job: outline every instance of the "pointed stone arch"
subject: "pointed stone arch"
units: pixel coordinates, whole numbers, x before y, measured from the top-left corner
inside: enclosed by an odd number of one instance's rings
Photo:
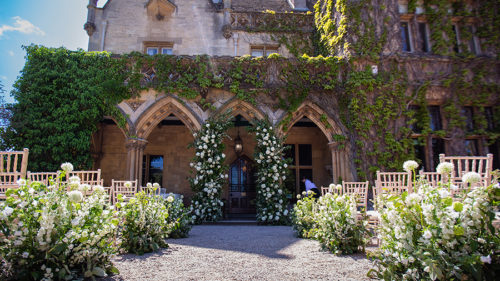
[[[315,104],[311,102],[307,101],[302,104],[298,109],[291,114],[291,118],[285,125],[283,121],[290,115],[286,114],[281,118],[280,123],[280,132],[285,135],[293,126],[297,122],[304,117],[309,118],[323,133],[327,139],[329,143],[334,142],[333,135],[336,134],[342,134],[342,131],[334,120],[328,116],[325,111]]]
[[[229,101],[218,109],[215,113],[215,115],[223,114],[229,110],[231,110],[231,116],[241,115],[247,120],[252,123],[256,119],[261,120],[266,118],[266,115],[260,110],[254,106],[249,103],[236,98]]]
[[[143,139],[147,139],[149,135],[158,124],[164,119],[170,115],[173,114],[182,121],[189,130],[193,133],[197,131],[201,128],[201,124],[199,120],[193,112],[172,96],[167,96],[157,101],[141,115],[136,123],[137,138]]]

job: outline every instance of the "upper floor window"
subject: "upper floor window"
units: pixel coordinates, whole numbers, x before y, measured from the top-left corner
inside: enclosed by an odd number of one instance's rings
[[[424,22],[420,22],[418,23],[418,27],[421,43],[421,51],[426,53],[430,52],[429,36],[428,27],[426,23]]]
[[[442,124],[440,111],[440,107],[438,106],[429,106],[428,108],[430,116],[430,126],[433,131],[437,131],[442,129]]]
[[[462,108],[462,115],[464,116],[466,124],[466,131],[468,132],[472,132],[474,129],[473,110],[473,108],[469,106],[467,106]]]
[[[457,25],[453,25],[452,28],[453,28],[453,32],[455,37],[455,43],[453,47],[453,49],[455,53],[459,53],[460,52],[460,48],[459,44],[460,40],[458,27]]]
[[[254,57],[259,57],[264,56],[266,57],[273,53],[278,53],[278,47],[276,46],[252,46],[251,49],[251,56]]]
[[[479,48],[479,41],[475,33],[475,29],[474,26],[470,25],[468,26],[466,26],[466,27],[470,34],[470,38],[468,44],[469,50],[472,54],[477,55],[481,54],[480,53]]]
[[[412,51],[410,38],[410,34],[409,23],[407,22],[401,22],[400,24],[400,28],[402,44],[402,50],[406,52],[410,52]]]
[[[151,55],[163,54],[164,55],[173,55],[173,44],[168,42],[144,42],[144,53]]]
[[[492,107],[486,107],[484,108],[485,112],[485,115],[487,123],[487,130],[491,130],[495,129],[495,127],[494,116]]]

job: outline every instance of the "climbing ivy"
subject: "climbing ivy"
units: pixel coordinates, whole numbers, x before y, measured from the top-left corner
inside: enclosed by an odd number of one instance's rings
[[[10,120],[10,124],[3,136],[6,146],[18,150],[28,146],[30,150],[30,158],[29,167],[30,171],[56,171],[60,162],[72,162],[76,169],[86,169],[91,167],[92,161],[90,153],[91,135],[96,130],[96,126],[104,115],[113,115],[119,119],[122,114],[117,114],[116,104],[129,97],[123,82],[125,77],[123,73],[125,68],[119,61],[111,58],[109,54],[104,53],[77,51],[69,51],[63,48],[52,49],[33,45],[24,48],[27,52],[25,65],[18,80],[14,85],[13,96],[18,102],[12,106],[13,115]]]

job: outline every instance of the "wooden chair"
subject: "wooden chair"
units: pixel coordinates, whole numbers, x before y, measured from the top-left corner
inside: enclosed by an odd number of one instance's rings
[[[31,182],[39,182],[47,186],[51,185],[51,181],[55,183],[59,182],[59,173],[57,172],[29,172],[27,173],[27,177],[30,181]]]
[[[323,196],[327,194],[327,193],[331,193],[331,191],[329,187],[325,187],[321,186],[321,195]]]
[[[382,193],[399,194],[403,193],[405,191],[412,192],[412,184],[411,173],[407,172],[383,172],[377,171],[376,176],[377,174],[376,187],[378,194]]]
[[[422,169],[419,173],[420,179],[425,181],[424,182],[426,183],[433,187],[438,187],[438,183],[441,182],[445,181],[447,180],[443,178],[442,175],[436,172],[424,172]]]
[[[101,177],[101,170],[99,169],[95,171],[73,171],[69,173],[70,174],[65,177],[68,179],[73,176],[78,176],[80,179],[81,184],[88,184],[92,186],[96,185],[100,185],[102,184]]]
[[[440,163],[447,162],[453,163],[455,168],[451,178],[452,182],[460,183],[463,175],[468,172],[475,172],[482,176],[483,184],[487,185],[491,185],[491,174],[493,167],[493,154],[487,154],[487,156],[445,156],[445,154],[439,154]]]
[[[111,185],[112,193],[112,199],[113,197],[112,203],[114,204],[119,201],[118,200],[118,194],[122,194],[124,201],[127,202],[131,198],[137,193],[138,189],[137,179],[133,181],[123,180],[116,180],[112,179],[112,187]],[[131,183],[131,187],[126,187],[125,185],[126,181]]]
[[[357,205],[358,207],[362,207],[364,212],[366,212],[367,208],[368,192],[369,181],[363,182],[344,182],[346,181],[342,182],[342,193],[345,195],[355,195],[356,197]]]
[[[18,186],[17,181],[21,178],[26,178],[26,176],[28,161],[29,149],[26,148],[22,151],[4,151],[0,152],[0,199],[4,199],[6,198],[5,194],[8,188],[17,188]]]

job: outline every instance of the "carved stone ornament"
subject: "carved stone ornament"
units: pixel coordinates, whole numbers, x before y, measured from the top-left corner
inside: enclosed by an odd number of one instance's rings
[[[126,101],[126,102],[134,112],[146,101],[143,100],[134,100],[130,101]]]
[[[222,27],[223,36],[227,39],[231,38],[232,36],[232,30],[231,25],[227,24]]]
[[[84,30],[86,30],[86,31],[88,35],[89,36],[93,36],[91,35],[95,32],[96,28],[95,24],[91,22],[86,22],[84,25]]]

